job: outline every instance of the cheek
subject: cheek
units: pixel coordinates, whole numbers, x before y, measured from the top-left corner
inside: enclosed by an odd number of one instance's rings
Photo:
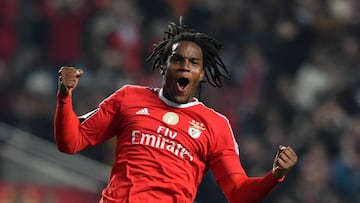
[[[164,70],[163,78],[167,80],[168,81],[172,81],[174,77],[174,74],[173,74],[171,69],[168,68]]]
[[[201,70],[196,74],[199,74],[199,80],[202,81],[204,79],[205,75],[205,71],[203,69]]]
[[[163,66],[163,70],[162,75],[164,76],[169,75],[169,72],[171,72],[171,67],[167,64]]]

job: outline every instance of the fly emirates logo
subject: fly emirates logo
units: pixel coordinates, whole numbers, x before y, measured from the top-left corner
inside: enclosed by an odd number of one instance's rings
[[[159,149],[166,150],[170,152],[176,156],[189,161],[193,161],[193,157],[189,151],[183,146],[175,140],[176,136],[177,136],[177,132],[171,131],[170,129],[163,126],[158,126],[156,135],[144,133],[139,130],[133,130],[132,133],[132,144],[138,144],[150,146]]]

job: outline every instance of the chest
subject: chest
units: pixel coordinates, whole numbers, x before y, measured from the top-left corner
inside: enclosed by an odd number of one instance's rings
[[[140,102],[134,102],[129,105],[124,105],[120,112],[118,123],[119,140],[123,143],[129,143],[132,145],[143,145],[162,150],[166,150],[181,158],[192,160],[196,158],[205,159],[211,141],[210,137],[211,135],[206,117],[203,112],[200,111],[195,108],[174,108],[158,102],[144,101]]]

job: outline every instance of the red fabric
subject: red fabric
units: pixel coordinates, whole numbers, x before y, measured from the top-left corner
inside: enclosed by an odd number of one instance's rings
[[[260,177],[248,177],[242,174],[232,174],[223,178],[218,181],[220,186],[226,195],[230,203],[258,203],[264,200],[265,198],[275,187],[277,185],[284,180],[284,178],[277,180],[273,177],[272,172],[269,172],[266,176]]]
[[[79,132],[77,128],[79,126],[80,122],[75,113],[73,112],[71,98],[71,94],[67,97],[63,98],[58,96],[57,104],[54,121],[54,135],[57,145],[58,149],[63,152],[70,153],[75,153],[80,151],[88,146],[89,146],[89,142],[82,137]]]
[[[69,153],[76,153],[89,145],[95,145],[117,135],[116,160],[111,173],[108,185],[103,191],[103,202],[156,202],[160,199],[166,202],[193,202],[199,185],[206,169],[211,168],[217,180],[223,180],[231,174],[239,174],[247,181],[247,177],[240,163],[237,145],[228,121],[225,117],[197,101],[181,105],[170,102],[161,95],[158,90],[137,86],[125,86],[106,99],[100,104],[97,112],[88,116],[84,122],[80,123],[72,110],[71,97],[62,98],[58,97],[57,110],[55,116],[55,136],[57,144],[62,151]],[[257,184],[258,190],[262,190],[262,184]]]

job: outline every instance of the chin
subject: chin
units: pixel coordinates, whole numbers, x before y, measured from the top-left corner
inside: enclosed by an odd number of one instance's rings
[[[172,91],[172,94],[168,94],[168,91],[164,88],[165,89],[164,94],[164,96],[170,100],[170,101],[180,104],[184,104],[190,102],[192,99],[192,95],[191,97],[188,93],[182,92],[183,93],[179,92],[178,92],[175,90]]]
[[[174,98],[174,102],[181,104],[184,104],[189,102],[189,101],[188,97],[179,96],[175,96]]]

